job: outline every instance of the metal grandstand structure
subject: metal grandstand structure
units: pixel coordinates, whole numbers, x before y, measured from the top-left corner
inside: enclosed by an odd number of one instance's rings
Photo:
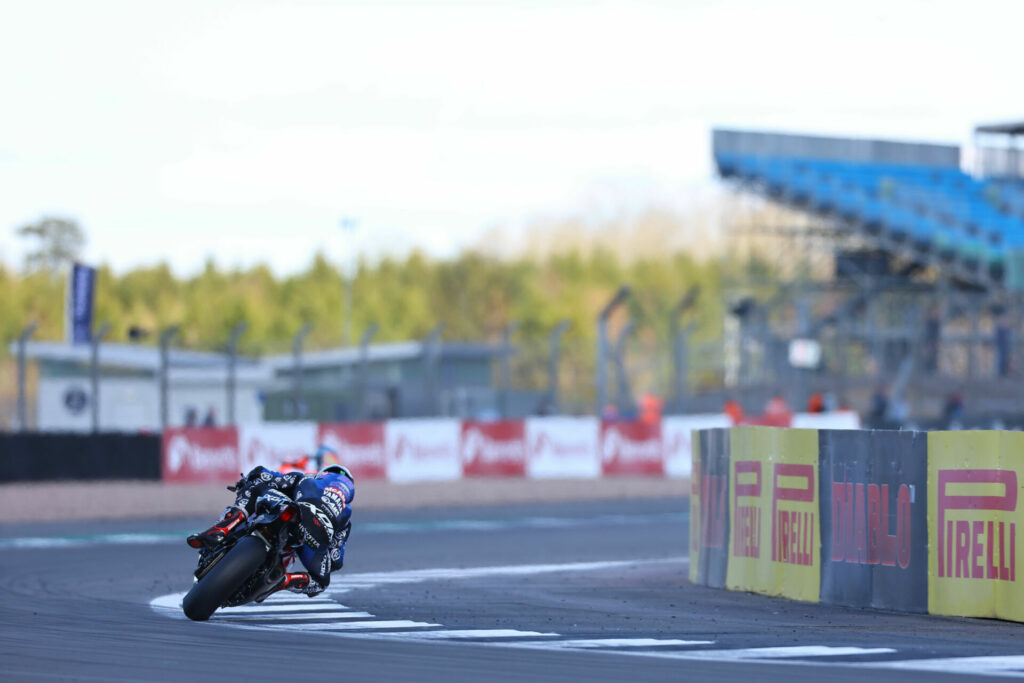
[[[972,147],[878,140],[834,138],[734,130],[713,130],[713,153],[719,173],[746,200],[765,204],[731,239],[757,241],[759,257],[769,259],[775,275],[785,274],[783,284],[744,283],[732,303],[731,338],[735,360],[730,379],[737,389],[782,392],[801,409],[811,392],[829,392],[868,415],[868,422],[877,426],[1024,423],[1024,198],[1024,123],[978,126]],[[820,349],[820,357],[800,358],[801,349]],[[872,393],[885,394],[885,403],[872,404]]]

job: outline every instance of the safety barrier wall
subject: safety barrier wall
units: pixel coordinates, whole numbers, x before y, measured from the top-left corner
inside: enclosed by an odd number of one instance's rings
[[[0,481],[128,479],[161,479],[172,482],[229,482],[258,463],[274,467],[304,458],[323,442],[333,447],[360,478],[412,481],[482,477],[581,478],[627,475],[686,477],[691,471],[691,430],[731,425],[726,414],[666,416],[657,423],[619,421],[603,423],[592,417],[542,417],[513,421],[405,420],[367,423],[258,423],[226,428],[170,429],[163,435],[115,432],[94,434],[70,433],[0,434]],[[786,416],[794,424],[854,428],[858,426],[855,413]]]
[[[928,432],[801,429],[743,426],[697,431],[691,480],[690,580],[696,583],[832,604],[949,615],[989,617],[1024,621],[1024,577],[1018,582],[1016,569],[1021,559],[1017,533],[1023,527],[1020,489],[1024,481],[1024,432]]]
[[[161,475],[161,438],[157,435],[114,433],[84,434],[70,433],[26,433],[22,434],[0,434],[0,482],[60,480],[159,479]]]
[[[1024,578],[1017,575],[1024,551],[1017,533],[1022,529],[1021,486],[1024,482],[1024,432],[935,432],[928,435],[928,485],[936,493],[929,498],[928,509],[929,574],[928,607],[930,613],[995,618],[1024,621]]]
[[[465,421],[454,419],[413,419],[368,423],[267,423],[243,425],[236,428],[183,428],[164,432],[161,477],[168,482],[231,481],[258,464],[277,469],[302,460],[322,444],[330,445],[358,479],[385,479],[396,482],[436,481],[478,477],[581,478],[633,475],[656,476],[689,476],[691,459],[690,444],[692,429],[730,425],[729,417],[719,414],[663,417],[659,422],[624,421],[602,422],[592,417],[544,417],[505,421]]]

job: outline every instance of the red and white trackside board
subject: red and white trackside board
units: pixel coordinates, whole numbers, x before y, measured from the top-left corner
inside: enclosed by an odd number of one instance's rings
[[[526,471],[528,476],[535,478],[595,478],[601,475],[601,462],[598,449],[600,422],[594,417],[540,417],[526,419],[525,431],[527,451]]]
[[[457,480],[463,475],[459,452],[461,422],[456,419],[410,419],[406,420],[391,420],[385,423],[384,432],[388,479],[396,482]]]

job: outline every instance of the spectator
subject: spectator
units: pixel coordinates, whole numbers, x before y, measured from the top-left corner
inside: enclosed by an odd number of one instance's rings
[[[660,423],[663,405],[662,401],[656,396],[652,394],[645,394],[641,400],[641,409],[640,420],[645,423],[651,425],[656,425]]]
[[[190,406],[186,408],[184,420],[184,427],[194,427],[198,426],[198,415],[195,407]]]
[[[212,427],[216,426],[215,409],[211,406],[210,406],[204,418],[203,423],[203,427]]]
[[[729,398],[725,403],[722,411],[730,417],[734,425],[739,424],[744,419],[745,415],[741,405],[735,398]]]
[[[820,392],[815,392],[809,397],[807,405],[807,413],[820,413],[825,412],[825,400],[823,394]]]
[[[780,393],[776,393],[767,403],[764,412],[766,416],[781,416],[791,413],[788,404],[785,399]]]
[[[964,404],[962,395],[954,391],[947,396],[943,409],[942,417],[945,428],[953,430],[960,429],[962,425],[964,410]]]
[[[826,391],[823,395],[823,408],[824,412],[834,412],[841,409],[839,400],[834,392],[830,391]]]
[[[941,313],[938,305],[933,305],[930,309],[925,322],[924,333],[923,368],[926,374],[934,374],[938,372],[938,365],[939,349],[941,333]]]
[[[1004,308],[997,311],[995,333],[996,370],[999,377],[1008,377],[1011,370],[1011,364],[1012,350],[1010,320]]]
[[[888,403],[887,420],[893,428],[902,428],[907,422],[909,418],[909,407],[906,401],[902,397],[896,396],[891,396]]]
[[[875,391],[872,396],[868,416],[869,425],[874,428],[879,428],[883,426],[889,411],[888,387],[883,383],[879,383],[876,387]]]

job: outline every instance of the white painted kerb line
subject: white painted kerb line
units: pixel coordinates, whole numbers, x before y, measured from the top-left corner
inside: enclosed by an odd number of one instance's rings
[[[675,647],[706,645],[712,645],[715,641],[705,640],[656,639],[652,638],[600,638],[598,639],[578,639],[555,641],[540,643],[521,643],[511,644],[517,647],[552,649],[578,649],[619,648]]]
[[[224,614],[216,613],[211,617],[211,621],[218,621],[222,620],[233,621],[256,620],[271,620],[275,621],[290,620],[301,620],[354,619],[371,618],[375,615],[366,612],[316,612],[312,613],[282,614]]]
[[[1011,655],[1007,656],[991,656],[927,659],[866,663],[859,665],[868,668],[911,670],[963,674],[984,675],[1007,675],[1024,676],[1024,655]]]
[[[653,657],[676,659],[731,662],[754,661],[774,661],[805,658],[889,654],[897,651],[891,648],[875,648],[837,647],[817,645],[809,646],[774,647],[666,652],[659,651],[638,653],[626,651],[627,654],[640,654]]]
[[[670,650],[664,649],[714,645],[715,641],[643,638],[604,638],[551,640],[562,636],[556,633],[502,629],[446,629],[438,624],[406,620],[376,620],[372,613],[352,611],[325,595],[311,600],[280,593],[263,604],[223,609],[214,614],[213,620],[232,627],[330,633],[352,638],[444,642],[470,641],[478,645],[543,650],[587,650],[666,659],[813,665],[829,658],[889,654],[897,651],[891,648],[866,648],[822,645],[728,649]],[[342,593],[360,588],[448,580],[472,579],[502,576],[529,576],[546,573],[577,572],[636,567],[662,563],[689,564],[687,556],[659,559],[463,568],[446,568],[339,575],[338,585],[329,589],[328,593]],[[1024,676],[1024,655],[997,656],[855,662],[851,661],[830,662],[834,666],[868,669],[910,670],[996,676]],[[154,610],[168,616],[184,619],[181,604],[184,592],[155,597],[150,604]],[[252,623],[260,620],[274,623]]]
[[[529,631],[523,631],[511,629],[465,629],[461,630],[451,630],[423,631],[406,633],[376,634],[377,637],[391,639],[441,640],[478,639],[538,638],[559,637],[559,633],[552,633]]]
[[[406,629],[439,627],[440,624],[402,620],[383,620],[381,621],[372,621],[329,623],[289,624],[274,625],[274,629],[302,631],[328,631],[394,629]]]
[[[290,612],[331,611],[339,609],[339,604],[332,602],[326,601],[318,603],[301,605],[293,604],[285,604],[279,605],[263,604],[247,605],[235,607],[228,607],[219,609],[215,614],[244,614]]]

